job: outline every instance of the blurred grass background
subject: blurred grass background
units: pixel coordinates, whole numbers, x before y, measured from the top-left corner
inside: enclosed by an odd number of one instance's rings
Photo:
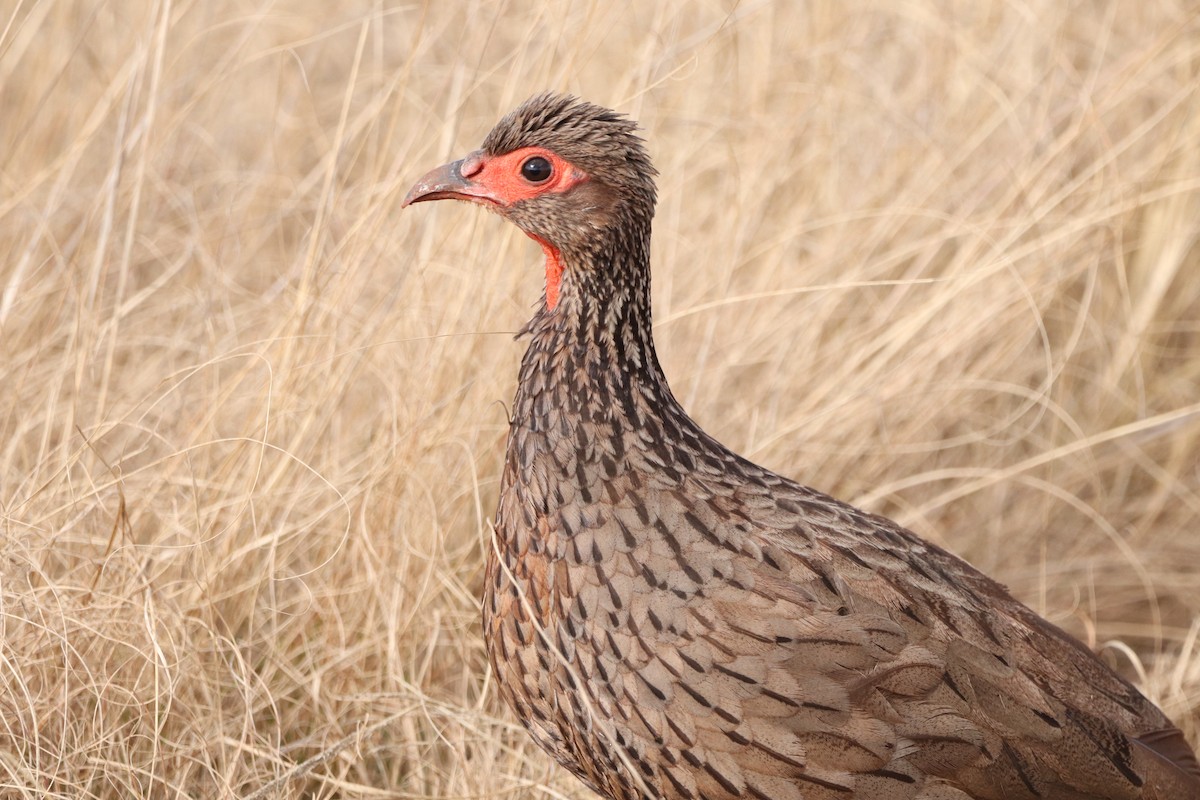
[[[571,91],[639,118],[662,176],[654,249],[656,337],[676,394],[711,433],[755,460],[897,520],[966,557],[1133,677],[1197,742],[1200,714],[1200,19],[1182,2],[690,2],[373,2],[10,0],[0,20],[0,797],[585,798],[589,793],[531,744],[496,698],[479,635],[477,597],[520,347],[512,338],[542,290],[538,248],[497,218],[454,203],[398,212],[406,188],[427,169],[475,148],[500,114],[545,87]]]

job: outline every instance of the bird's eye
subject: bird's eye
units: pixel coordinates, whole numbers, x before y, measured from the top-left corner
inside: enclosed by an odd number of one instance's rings
[[[533,156],[525,161],[522,165],[521,169],[521,173],[524,178],[531,183],[542,183],[551,177],[553,169],[551,164],[546,158],[539,156]]]

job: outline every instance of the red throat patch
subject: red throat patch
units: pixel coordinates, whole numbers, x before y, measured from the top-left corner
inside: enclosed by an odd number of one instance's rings
[[[527,234],[542,247],[545,257],[545,291],[547,307],[552,310],[557,306],[563,271],[560,251],[544,240],[532,234]]]

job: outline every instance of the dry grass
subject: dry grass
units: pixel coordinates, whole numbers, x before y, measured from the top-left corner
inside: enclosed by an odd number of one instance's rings
[[[711,432],[756,460],[900,520],[1007,582],[1026,602],[1105,652],[1197,740],[1200,721],[1200,23],[1185,3],[935,2],[871,3],[525,3],[105,2],[16,0],[0,21],[0,797],[587,797],[587,792],[534,748],[496,700],[478,631],[476,599],[520,345],[511,340],[541,288],[538,250],[496,218],[456,205],[397,211],[405,189],[427,168],[474,147],[501,112],[543,87],[567,89],[639,116],[663,177],[655,247],[657,335],[676,393]]]

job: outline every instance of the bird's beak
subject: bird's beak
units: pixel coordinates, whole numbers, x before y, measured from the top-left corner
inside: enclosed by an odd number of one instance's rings
[[[484,161],[482,152],[475,151],[464,158],[433,169],[418,181],[411,189],[402,202],[402,208],[418,202],[446,199],[456,199],[485,204],[500,205],[501,201],[488,187],[470,179],[482,171]]]

